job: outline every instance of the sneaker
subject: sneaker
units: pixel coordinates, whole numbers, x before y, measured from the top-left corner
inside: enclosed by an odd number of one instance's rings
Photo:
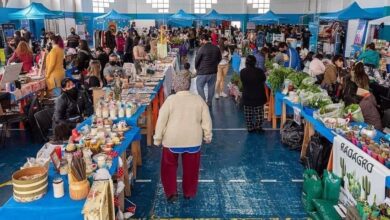
[[[223,92],[219,95],[224,98],[228,97],[229,96],[225,93]]]
[[[261,127],[254,130],[258,133],[263,133],[264,131],[265,130]]]
[[[178,199],[178,195],[176,194],[174,195],[172,195],[167,198],[167,202],[169,203],[173,203],[177,201]]]
[[[214,97],[216,98],[214,99],[219,99],[220,97],[220,95],[216,93]]]

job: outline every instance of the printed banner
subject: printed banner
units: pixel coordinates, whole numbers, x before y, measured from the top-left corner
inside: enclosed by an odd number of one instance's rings
[[[376,203],[379,204],[385,200],[385,185],[386,177],[390,177],[390,170],[343,137],[338,135],[334,138],[333,147],[333,172],[344,180],[342,182],[343,189],[341,190],[340,199],[344,204],[356,204],[356,201],[360,199],[367,199],[370,205],[374,202],[374,198],[376,195]]]
[[[365,20],[359,20],[359,22],[357,30],[354,41],[355,46],[356,45],[362,45],[364,40],[364,37],[366,29],[367,21]]]
[[[311,51],[315,53],[317,52],[318,35],[319,31],[319,27],[318,23],[310,22],[309,25],[309,30],[311,34],[309,44],[309,51]]]

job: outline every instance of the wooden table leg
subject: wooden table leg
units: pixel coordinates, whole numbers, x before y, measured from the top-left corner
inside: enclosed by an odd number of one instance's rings
[[[159,99],[157,95],[154,100],[152,102],[152,122],[153,130],[154,130],[157,123],[158,116],[159,110]]]
[[[287,119],[286,110],[286,105],[283,101],[282,106],[282,113],[281,118],[280,129],[282,129]]]
[[[142,166],[142,159],[141,148],[140,141],[135,141],[132,143],[132,147],[133,159],[134,163],[138,166]]]
[[[330,172],[332,172],[333,168],[333,145],[332,148],[329,159],[327,167],[327,170]]]
[[[131,195],[131,188],[129,180],[129,176],[127,163],[127,159],[126,152],[123,152],[121,156],[121,157],[123,164],[123,168],[124,172],[123,179],[125,186],[124,193],[125,191],[125,196],[127,197]]]
[[[277,128],[277,118],[275,114],[275,98],[273,93],[271,90],[271,105],[270,103],[271,107],[272,111],[271,110],[272,124],[272,128],[275,129]]]
[[[307,121],[305,121],[304,132],[304,137],[302,145],[301,154],[300,158],[302,159],[300,160],[304,160],[306,156],[307,147],[308,147],[311,137],[313,136],[315,132],[311,123]]]
[[[21,101],[20,99],[19,106],[19,112],[22,114],[24,114],[24,108],[26,105],[26,99],[22,99]],[[19,124],[19,128],[22,129],[24,129],[24,125],[23,122],[20,122]]]
[[[147,130],[146,134],[147,138],[147,146],[152,146],[153,131],[154,131],[152,120],[152,110],[150,104],[147,108],[146,113],[146,122]]]

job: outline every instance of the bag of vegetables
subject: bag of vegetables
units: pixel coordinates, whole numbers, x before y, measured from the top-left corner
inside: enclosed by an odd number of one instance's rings
[[[318,119],[322,121],[326,118],[339,118],[343,116],[344,103],[336,103],[334,104],[330,104],[323,107],[314,113],[314,118]]]
[[[349,118],[356,122],[364,122],[364,118],[360,107],[358,104],[352,104],[348,106],[344,109],[344,116],[347,117],[351,117]]]

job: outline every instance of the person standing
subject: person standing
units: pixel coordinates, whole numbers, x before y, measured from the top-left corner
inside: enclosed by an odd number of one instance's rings
[[[22,63],[23,64],[22,68],[22,72],[28,73],[31,69],[33,65],[33,53],[29,46],[26,42],[22,41],[21,41],[13,54],[8,60],[8,65],[13,62],[17,61]]]
[[[211,106],[215,91],[216,80],[217,76],[218,65],[222,59],[221,51],[218,47],[211,44],[210,39],[208,35],[203,35],[200,40],[203,45],[198,51],[195,60],[195,68],[197,72],[197,79],[196,81],[198,94],[206,101],[206,98],[204,90],[206,84],[208,84],[208,90],[207,105]]]
[[[80,73],[88,69],[91,58],[92,60],[92,55],[90,50],[88,46],[88,44],[86,40],[80,40],[79,49],[77,55],[77,68]]]
[[[221,52],[222,58],[218,66],[217,78],[216,85],[216,91],[215,98],[218,99],[221,97],[225,98],[227,95],[224,91],[224,82],[230,66],[229,63],[230,63],[231,55],[230,51],[227,45],[228,42],[226,38],[222,37],[219,46]]]
[[[13,38],[11,38],[7,44],[7,45],[4,52],[5,52],[6,60],[7,62],[10,57],[11,59],[11,55],[12,57],[15,51],[17,46],[15,42],[15,39]]]
[[[64,66],[63,68],[64,51],[59,45],[62,41],[61,37],[57,35],[52,35],[50,38],[52,44],[52,48],[46,58],[46,80],[47,88],[50,94],[55,88],[60,88],[61,84],[61,81],[64,79],[65,75]]]
[[[253,55],[249,55],[246,59],[246,66],[240,73],[240,77],[242,82],[243,88],[242,99],[244,107],[244,112],[246,120],[247,129],[249,133],[256,132],[263,132],[262,124],[264,117],[264,105],[267,101],[264,84],[265,86],[266,77],[263,70],[256,68],[256,59]]]
[[[280,42],[279,44],[279,48],[280,52],[284,53],[284,58],[285,64],[284,62],[284,67],[288,67],[298,71],[301,69],[301,63],[300,59],[299,54],[296,49],[290,47],[284,42]]]
[[[378,52],[376,51],[374,43],[371,43],[366,46],[366,50],[358,57],[358,61],[362,61],[363,62],[365,66],[376,68],[380,67],[379,66],[380,60],[380,56]]]
[[[118,31],[116,38],[116,51],[118,55],[119,55],[121,59],[123,59],[125,46],[125,38],[123,37],[123,33],[120,31]]]
[[[124,61],[125,63],[128,62],[132,63],[134,62],[133,59],[133,39],[132,35],[130,31],[128,31],[127,34],[125,45],[124,57]]]
[[[114,52],[114,50],[116,46],[115,34],[115,30],[113,29],[108,29],[105,33],[105,46],[110,48],[112,52],[113,50]]]
[[[178,159],[180,155],[182,159],[183,181],[183,193],[185,199],[190,199],[196,196],[199,174],[201,144],[203,140],[207,143],[211,143],[212,137],[212,122],[208,107],[204,101],[200,96],[190,93],[191,78],[185,74],[177,74],[174,79],[174,90],[176,94],[169,96],[160,109],[159,116],[157,122],[154,138],[154,144],[158,146],[162,145],[163,149],[161,163],[161,179],[165,194],[168,202],[174,202],[178,199],[177,190],[177,177]]]
[[[67,47],[73,48],[77,48],[79,46],[80,36],[76,34],[75,28],[72,27],[70,30],[71,34],[67,37]]]

